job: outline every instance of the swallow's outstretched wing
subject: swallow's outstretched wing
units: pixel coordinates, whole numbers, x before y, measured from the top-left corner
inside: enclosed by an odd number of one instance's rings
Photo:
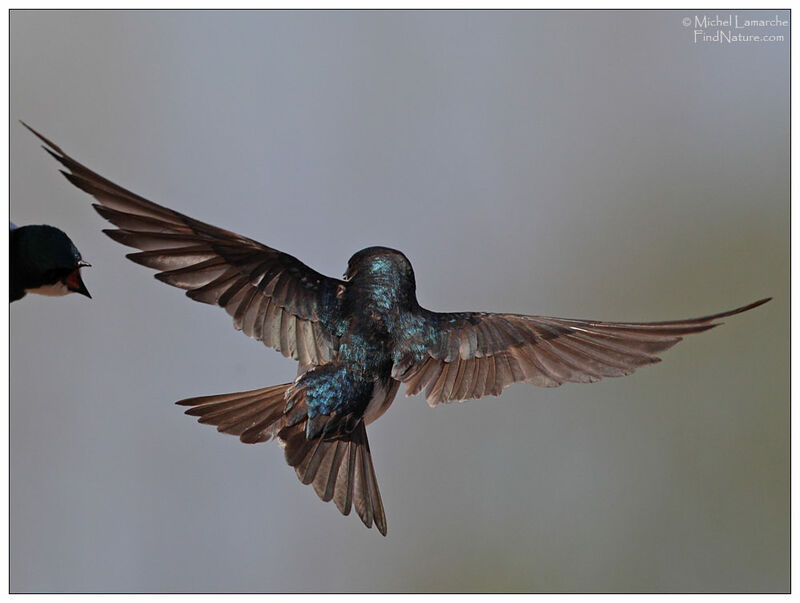
[[[406,384],[408,396],[424,390],[429,405],[501,394],[503,388],[519,381],[546,387],[556,387],[566,382],[594,382],[606,377],[629,375],[639,367],[661,361],[656,355],[681,341],[683,336],[704,331],[719,325],[715,321],[756,307],[772,299],[767,298],[733,310],[699,318],[675,321],[646,323],[620,323],[509,314],[474,313],[438,313],[422,311],[394,363],[392,376]]]
[[[202,222],[147,200],[109,181],[73,159],[51,141],[24,124],[47,145],[44,149],[68,169],[61,171],[71,183],[94,197],[99,202],[92,205],[97,212],[118,228],[103,231],[112,239],[142,251],[126,256],[135,262],[160,271],[155,277],[166,283],[186,290],[186,295],[194,300],[223,307],[233,318],[234,326],[239,330],[305,365],[323,364],[331,359],[335,343],[333,323],[337,301],[336,294],[341,281],[319,274],[292,256],[247,238]]]

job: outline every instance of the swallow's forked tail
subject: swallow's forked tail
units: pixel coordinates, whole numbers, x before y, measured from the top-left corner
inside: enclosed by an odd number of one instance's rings
[[[258,389],[234,393],[183,399],[176,404],[190,407],[185,414],[198,417],[198,422],[217,426],[218,431],[238,436],[243,443],[263,442],[275,438],[285,450],[286,460],[295,470],[302,484],[311,484],[323,502],[333,500],[342,514],[348,515],[353,507],[365,525],[370,528],[374,524],[382,534],[386,535],[386,518],[376,479],[364,422],[360,420],[351,432],[328,439],[320,437],[309,440],[306,436],[306,419],[297,422],[298,405],[306,406],[304,399],[297,401],[291,412],[292,420],[286,421],[286,391],[295,384],[287,383]]]

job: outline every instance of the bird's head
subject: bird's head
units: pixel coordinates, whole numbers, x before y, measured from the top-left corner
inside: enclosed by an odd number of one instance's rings
[[[405,289],[409,287],[413,291],[416,287],[413,269],[410,262],[402,252],[389,248],[376,246],[363,249],[354,254],[349,260],[347,270],[344,275],[346,281],[366,281],[389,280],[394,282],[397,286]]]
[[[48,225],[33,225],[17,228],[12,231],[14,239],[13,250],[21,270],[25,271],[29,276],[32,286],[25,289],[29,292],[50,296],[60,296],[74,292],[92,298],[83,281],[80,272],[81,268],[91,266],[83,260],[80,253],[66,234],[59,229]]]

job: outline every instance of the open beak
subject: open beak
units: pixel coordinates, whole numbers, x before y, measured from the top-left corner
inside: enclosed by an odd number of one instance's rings
[[[87,263],[82,261],[79,264],[79,268],[75,269],[66,279],[65,284],[70,291],[82,294],[89,298],[92,297],[81,278],[80,268],[86,266],[91,266]]]

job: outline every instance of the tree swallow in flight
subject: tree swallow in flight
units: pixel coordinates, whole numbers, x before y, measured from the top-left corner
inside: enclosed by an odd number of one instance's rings
[[[291,256],[245,237],[202,222],[152,202],[113,183],[72,159],[53,143],[31,129],[46,145],[46,150],[67,169],[62,171],[69,181],[95,198],[94,209],[117,228],[103,231],[114,240],[141,251],[127,255],[133,261],[158,271],[156,279],[184,290],[190,299],[224,308],[232,316],[234,328],[299,362],[298,377],[292,382],[247,391],[181,400],[178,404],[191,407],[185,412],[248,444],[276,438],[302,483],[311,484],[323,501],[333,501],[345,516],[354,508],[364,524],[386,534],[386,520],[365,429],[388,409],[403,382],[408,396],[423,392],[430,405],[500,395],[504,388],[518,381],[551,388],[567,382],[594,382],[606,377],[629,375],[642,366],[660,361],[657,354],[680,342],[683,336],[712,329],[717,320],[757,307],[769,299],[710,316],[669,322],[620,323],[483,312],[439,313],[422,308],[417,302],[414,272],[408,258],[399,251],[383,247],[364,248],[350,258],[343,280],[324,276]]]

